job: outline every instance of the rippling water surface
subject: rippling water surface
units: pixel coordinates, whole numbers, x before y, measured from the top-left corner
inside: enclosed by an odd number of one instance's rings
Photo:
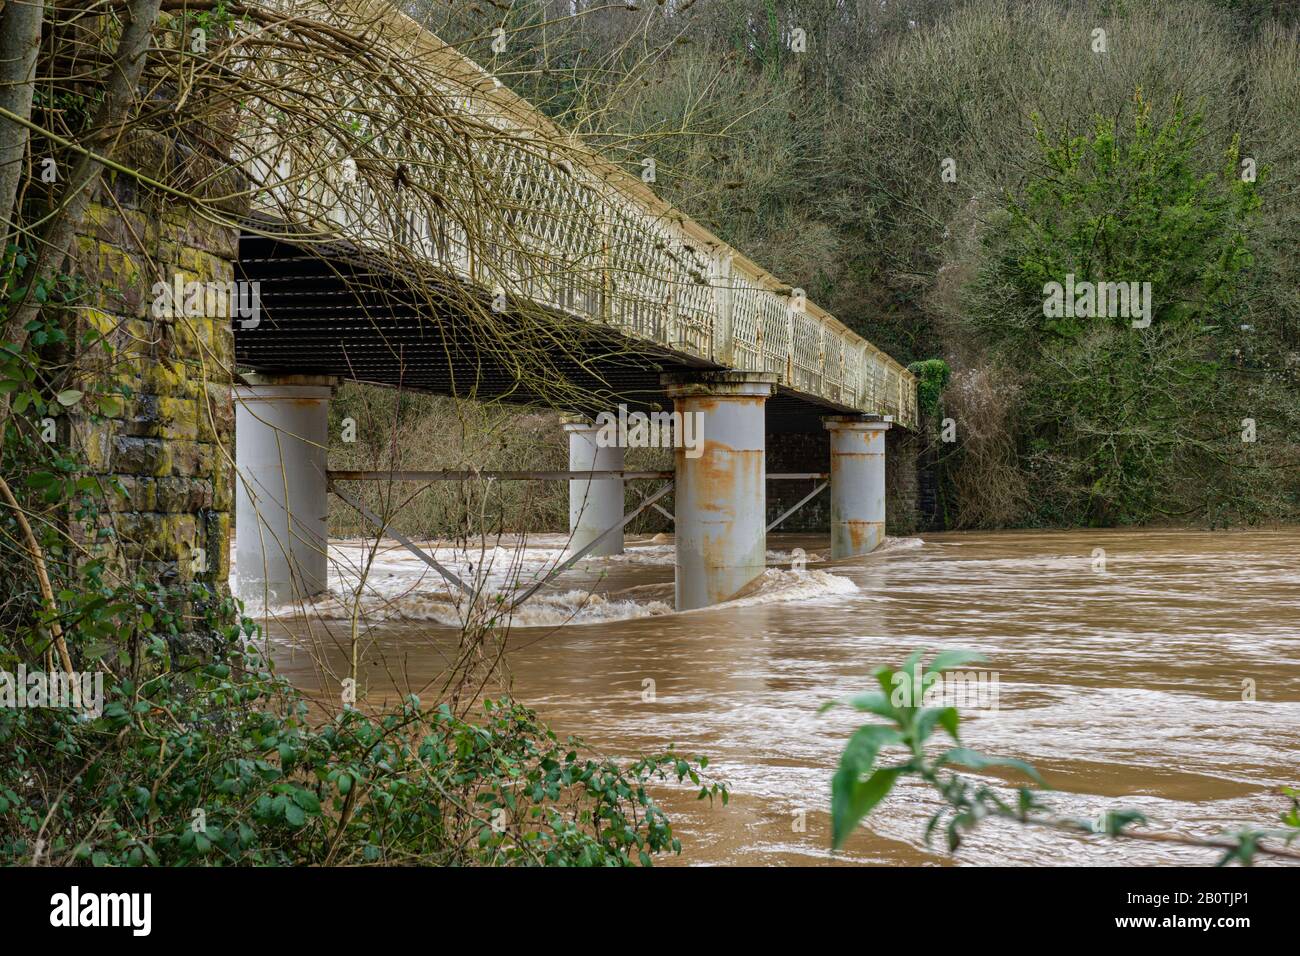
[[[1277,788],[1300,783],[1300,530],[1240,532],[1109,531],[931,535],[898,541],[862,560],[827,564],[824,536],[771,536],[770,570],[753,594],[731,605],[685,614],[671,613],[672,543],[637,540],[625,557],[582,562],[516,617],[507,663],[514,693],[562,732],[577,733],[605,754],[621,756],[668,745],[704,754],[734,792],[730,807],[711,807],[678,790],[661,793],[684,845],[683,862],[721,864],[846,862],[1059,864],[1213,862],[1212,851],[1090,840],[993,824],[978,832],[955,858],[923,842],[924,824],[938,804],[922,785],[896,789],[840,854],[829,853],[829,781],[847,736],[860,721],[853,712],[816,713],[822,702],[869,688],[873,667],[898,664],[914,647],[974,649],[985,655],[998,681],[997,709],[971,711],[962,725],[967,746],[1034,763],[1055,789],[1050,801],[1061,813],[1092,817],[1119,806],[1142,810],[1156,825],[1208,835],[1240,824],[1272,824],[1285,803]],[[384,550],[363,591],[365,695],[370,702],[422,688],[440,671],[457,609],[429,569],[402,551]],[[303,689],[334,695],[348,632],[346,595],[355,585],[361,546],[339,543],[334,598],[321,602],[310,621],[272,623],[279,665]],[[521,569],[525,578],[563,553],[557,537],[465,558],[505,580]],[[810,556],[807,571],[790,569],[799,547]]]

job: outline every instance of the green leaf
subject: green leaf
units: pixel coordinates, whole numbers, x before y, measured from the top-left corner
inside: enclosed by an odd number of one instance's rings
[[[56,397],[59,404],[64,406],[69,407],[77,403],[83,396],[83,392],[75,389],[68,389],[58,393]]]
[[[25,483],[28,487],[39,490],[48,488],[56,484],[58,480],[54,474],[47,472],[35,472],[27,477]]]
[[[861,820],[887,792],[893,781],[893,777],[883,778],[874,784],[861,782],[862,775],[870,771],[881,747],[902,742],[902,735],[894,728],[877,725],[868,725],[858,729],[850,739],[841,757],[840,766],[832,780],[832,846],[838,848]],[[883,785],[883,791],[876,792]]]
[[[918,741],[923,742],[929,737],[936,724],[941,724],[955,741],[958,740],[957,729],[959,718],[956,708],[952,707],[943,708],[926,708],[917,716],[914,732]]]
[[[991,758],[967,748],[952,748],[936,760],[936,766],[947,765],[958,765],[973,770],[980,770],[992,767],[1006,767],[1019,770],[1040,784],[1045,786],[1043,779],[1036,769],[1026,762],[1011,758]]]
[[[873,671],[873,676],[884,693],[888,700],[892,694],[895,686],[894,678],[895,671],[887,667],[880,667]]]
[[[940,723],[954,740],[959,742],[959,729],[960,718],[958,710],[954,707],[949,707],[942,710],[939,716]]]
[[[121,414],[123,407],[121,399],[116,396],[108,395],[102,395],[97,398],[97,403],[102,416],[112,418]]]
[[[1133,810],[1116,810],[1105,812],[1099,822],[1101,827],[1093,827],[1098,832],[1103,832],[1112,836],[1119,835],[1125,827],[1134,824],[1146,823],[1147,819],[1143,813]]]
[[[875,691],[871,691],[860,695],[826,702],[819,707],[818,714],[824,713],[834,707],[841,705],[847,705],[859,711],[869,712],[891,720],[896,719],[896,712],[886,695]]]
[[[896,711],[885,694],[878,692],[869,692],[852,698],[848,702],[855,710],[872,713],[891,720],[897,717]]]
[[[879,768],[865,781],[855,781],[840,800],[840,806],[836,806],[834,783],[832,804],[833,848],[839,849],[848,836],[856,827],[890,791],[902,768]]]
[[[982,655],[976,652],[964,650],[949,650],[938,653],[926,670],[936,673],[960,667],[969,663],[985,663],[987,659]]]

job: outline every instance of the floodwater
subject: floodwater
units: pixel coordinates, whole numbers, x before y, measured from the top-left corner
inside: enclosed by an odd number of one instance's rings
[[[515,697],[533,707],[561,733],[575,733],[605,755],[623,757],[668,746],[710,757],[710,771],[733,789],[729,807],[697,801],[684,789],[659,791],[684,846],[681,862],[699,864],[1104,864],[1213,863],[1215,850],[1080,837],[1001,823],[985,824],[953,856],[924,840],[925,822],[940,805],[923,784],[905,783],[888,796],[839,854],[829,851],[829,781],[851,730],[875,718],[841,709],[818,715],[821,703],[873,688],[872,669],[900,663],[914,648],[975,650],[987,657],[984,690],[962,719],[963,743],[987,754],[1032,762],[1054,788],[1046,800],[1063,816],[1095,818],[1108,809],[1139,809],[1158,828],[1206,836],[1244,825],[1274,825],[1287,803],[1278,788],[1300,785],[1300,529],[1243,532],[1111,531],[944,534],[892,540],[868,558],[827,564],[825,536],[770,536],[769,571],[753,594],[729,605],[681,614],[671,613],[672,543],[635,539],[624,557],[584,561],[519,611],[509,638],[508,677]],[[457,609],[438,578],[421,562],[386,542],[363,590],[362,694],[369,703],[425,688],[440,670]],[[279,668],[303,689],[336,701],[349,629],[346,619],[362,545],[340,542],[330,550],[338,565],[332,598],[318,604],[313,620],[275,623],[271,628]],[[500,589],[516,571],[528,577],[563,554],[563,539],[555,536],[466,555],[441,550],[438,557]],[[1013,778],[984,776],[993,785]]]

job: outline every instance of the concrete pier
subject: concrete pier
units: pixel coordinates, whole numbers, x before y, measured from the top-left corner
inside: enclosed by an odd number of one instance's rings
[[[235,387],[236,459],[236,571],[241,595],[248,599],[279,603],[321,594],[327,587],[327,481],[328,407],[333,381],[324,377],[294,376]]]
[[[765,402],[773,391],[777,376],[769,373],[735,372],[665,374],[661,379],[684,422],[687,415],[698,416],[693,427],[703,441],[691,458],[686,447],[675,448],[676,609],[680,611],[709,606],[728,600],[760,576],[765,569]]]
[[[830,434],[830,480],[832,557],[837,559],[871,553],[885,538],[885,433],[891,424],[878,416],[847,415],[825,417],[822,422]]]
[[[578,551],[622,519],[624,512],[624,481],[620,478],[569,479],[569,506],[570,553]],[[562,425],[569,437],[569,468],[573,471],[620,471],[624,469],[625,453],[623,447],[600,447],[597,441],[598,426],[583,418],[571,418]],[[588,554],[595,556],[622,554],[624,549],[623,530],[619,529]]]

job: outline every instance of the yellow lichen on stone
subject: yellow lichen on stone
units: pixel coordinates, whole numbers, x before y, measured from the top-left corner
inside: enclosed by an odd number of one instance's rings
[[[75,240],[73,269],[88,291],[70,312],[81,351],[78,360],[89,398],[67,412],[85,472],[119,480],[123,491],[109,495],[109,511],[101,516],[102,528],[113,530],[118,539],[83,541],[94,552],[121,558],[123,569],[171,582],[206,581],[224,590],[228,575],[233,483],[229,461],[234,452],[231,380],[234,348],[226,295],[233,276],[238,234],[174,211],[121,209],[98,202],[90,204],[81,234]],[[178,275],[181,283],[203,283],[202,316],[154,315],[158,281],[173,286]],[[126,387],[120,408],[109,405],[110,418],[94,399]],[[206,550],[205,566],[196,568],[192,563],[196,547]],[[78,540],[95,538],[77,531]]]

